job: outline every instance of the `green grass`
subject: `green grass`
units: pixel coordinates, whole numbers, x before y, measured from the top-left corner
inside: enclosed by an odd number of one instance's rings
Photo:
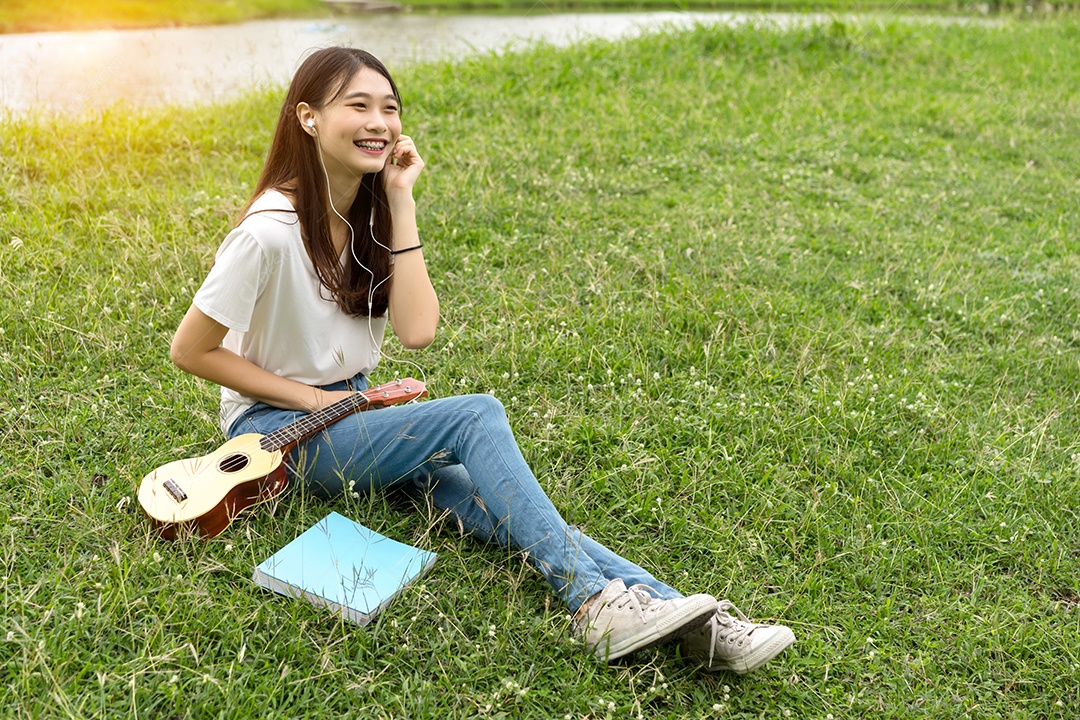
[[[391,495],[321,502],[298,493],[239,522],[211,543],[156,542],[131,495],[153,466],[216,448],[216,389],[171,367],[166,345],[259,169],[281,94],[269,91],[217,109],[108,110],[85,117],[4,120],[0,192],[0,560],[0,715],[22,718],[97,717],[1072,718],[1080,704],[1080,418],[1080,246],[1080,66],[1072,62],[1080,28],[1073,19],[992,26],[834,24],[788,32],[715,28],[398,70],[407,125],[429,162],[418,193],[426,252],[445,309],[440,338],[425,352],[388,351],[422,366],[433,395],[492,390],[504,401],[528,459],[565,516],[680,588],[729,597],[755,618],[790,623],[799,643],[756,675],[703,676],[662,647],[609,670],[568,640],[566,615],[519,556],[463,539],[429,510]],[[251,567],[332,509],[441,555],[434,569],[365,630],[343,624],[302,602],[275,598],[250,583]],[[375,381],[418,370],[389,362]]]

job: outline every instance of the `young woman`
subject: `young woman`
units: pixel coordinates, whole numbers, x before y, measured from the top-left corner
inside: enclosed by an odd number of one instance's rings
[[[238,225],[222,242],[212,267],[175,334],[169,354],[180,368],[221,385],[221,426],[228,437],[251,432],[266,434],[369,386],[367,377],[377,365],[387,320],[403,346],[422,349],[433,341],[440,307],[426,267],[412,190],[425,165],[412,138],[402,134],[399,91],[382,62],[361,50],[337,47],[316,51],[299,68],[288,91],[263,171]],[[398,406],[349,415],[302,444],[290,459],[291,475],[313,493],[370,492],[398,484],[424,495],[477,537],[521,549],[575,616],[574,630],[600,659],[611,661],[644,647],[682,637],[686,653],[703,661],[709,669],[752,670],[778,654],[795,639],[788,627],[753,624],[724,612],[731,606],[703,593],[686,597],[565,523],[525,463],[500,403],[488,395],[469,395]]]

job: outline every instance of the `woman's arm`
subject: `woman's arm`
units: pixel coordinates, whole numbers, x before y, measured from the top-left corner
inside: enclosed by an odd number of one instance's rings
[[[394,256],[389,304],[389,319],[397,337],[405,347],[419,349],[427,346],[433,341],[439,317],[439,301],[428,274],[422,249],[413,249]],[[416,218],[416,208],[412,193],[412,189],[424,165],[410,137],[401,134],[392,155],[397,164],[389,164],[385,169],[385,188],[393,220],[392,250],[398,251],[418,246],[420,241]]]
[[[177,366],[185,371],[275,407],[306,412],[316,411],[350,394],[346,391],[330,392],[281,377],[263,369],[220,345],[229,329],[191,305],[175,334],[170,347],[170,357]]]

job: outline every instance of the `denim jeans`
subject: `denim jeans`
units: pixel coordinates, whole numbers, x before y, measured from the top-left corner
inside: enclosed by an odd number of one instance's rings
[[[401,485],[413,495],[426,494],[435,506],[448,512],[455,521],[480,539],[521,550],[572,612],[614,578],[621,578],[627,586],[643,582],[667,600],[681,594],[565,522],[528,467],[518,447],[500,401],[488,395],[465,395],[375,409],[348,415],[300,444],[288,460],[291,477],[319,496],[330,497],[343,492],[368,492]],[[251,432],[267,434],[302,417],[300,413],[257,403],[238,418],[228,432],[229,437]],[[324,387],[328,390],[366,389],[367,381],[362,376]]]

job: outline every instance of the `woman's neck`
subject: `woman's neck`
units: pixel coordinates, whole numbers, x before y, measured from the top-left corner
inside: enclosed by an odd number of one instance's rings
[[[346,178],[330,177],[329,182],[330,200],[334,206],[330,210],[335,210],[342,215],[347,216],[349,210],[352,206],[361,185],[361,178],[350,176]]]

